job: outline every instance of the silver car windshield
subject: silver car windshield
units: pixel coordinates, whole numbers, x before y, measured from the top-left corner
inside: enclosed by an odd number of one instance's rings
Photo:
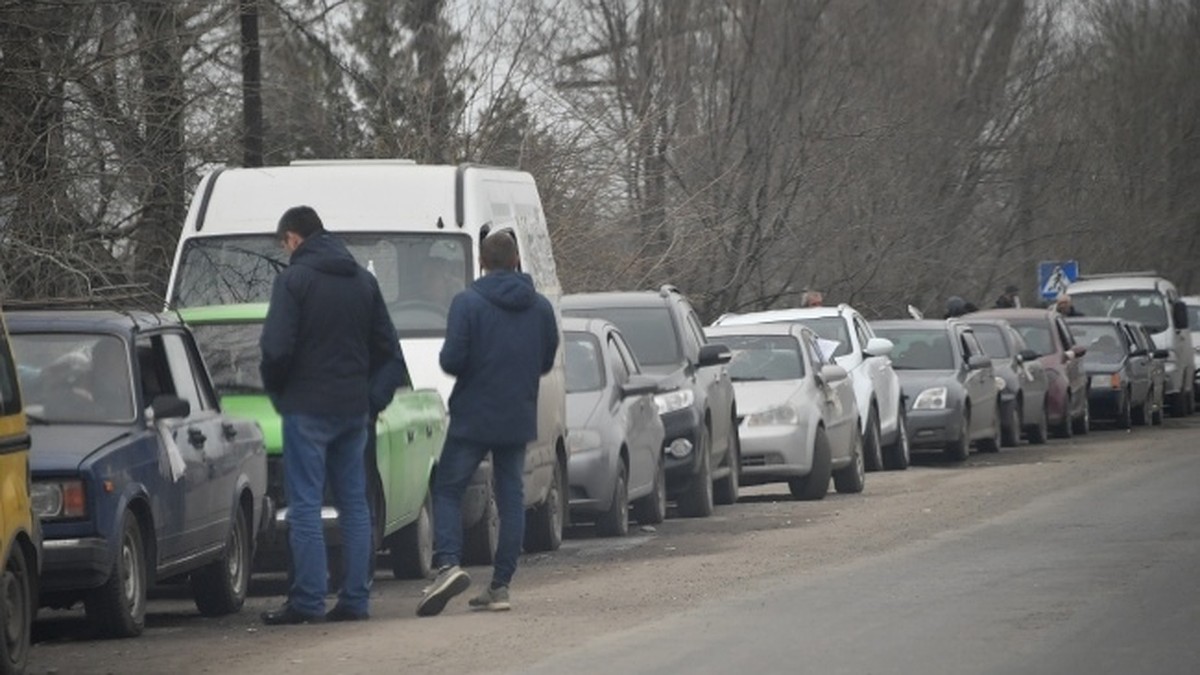
[[[775,381],[800,379],[804,376],[804,365],[796,338],[789,336],[778,336],[724,335],[712,338],[712,341],[722,343],[728,346],[732,352],[732,358],[728,366],[730,376],[733,381]]]
[[[1156,333],[1166,330],[1170,326],[1166,303],[1162,294],[1149,291],[1114,291],[1109,292],[1071,293],[1072,306],[1083,316],[1113,317],[1143,324]]]
[[[27,414],[33,423],[129,424],[135,417],[129,351],[124,341],[112,335],[89,334],[22,333],[10,336]]]
[[[618,327],[642,367],[677,366],[683,362],[682,350],[674,329],[670,312],[666,306],[653,307],[572,308],[567,314],[574,316],[606,319]]]
[[[334,233],[347,247],[358,263],[375,276],[398,334],[402,337],[444,337],[448,309],[453,296],[466,287],[472,267],[469,239],[465,235],[449,234],[339,232]],[[172,303],[178,308],[269,301],[275,276],[287,265],[287,257],[272,233],[250,235],[201,237],[189,239],[184,246]]]
[[[954,370],[954,357],[947,330],[938,329],[877,328],[876,334],[894,342],[894,348],[890,356],[894,369],[925,370]]]
[[[1084,358],[1086,362],[1106,364],[1117,364],[1125,357],[1125,351],[1117,327],[1110,324],[1085,324],[1072,322],[1070,326],[1071,331],[1078,344],[1084,345],[1087,349]]]

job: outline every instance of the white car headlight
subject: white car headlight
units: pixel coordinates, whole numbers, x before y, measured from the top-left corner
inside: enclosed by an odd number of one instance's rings
[[[945,409],[947,406],[947,387],[934,387],[923,390],[916,398],[913,405],[914,410],[931,409]]]
[[[601,447],[602,443],[602,439],[599,433],[593,430],[582,429],[580,430],[569,430],[567,437],[568,448],[570,453],[576,453]]]
[[[747,415],[745,419],[746,427],[785,425],[794,425],[798,423],[798,416],[794,408],[790,406],[780,406],[756,413]]]
[[[84,490],[82,482],[78,480],[64,480],[60,481],[36,481],[31,485],[30,494],[30,499],[33,511],[41,519],[78,518],[86,516],[86,504]]]
[[[1122,385],[1122,381],[1120,373],[1109,373],[1092,375],[1090,379],[1090,385],[1092,389],[1121,389]]]
[[[694,393],[690,388],[656,395],[654,400],[658,413],[661,415],[685,409],[691,407],[694,402]]]

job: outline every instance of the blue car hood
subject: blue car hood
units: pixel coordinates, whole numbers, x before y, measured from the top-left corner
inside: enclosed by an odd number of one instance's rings
[[[50,425],[30,425],[31,445],[31,469],[36,472],[66,472],[77,471],[84,460],[99,449],[129,434],[130,430],[124,426],[76,424],[52,424]]]

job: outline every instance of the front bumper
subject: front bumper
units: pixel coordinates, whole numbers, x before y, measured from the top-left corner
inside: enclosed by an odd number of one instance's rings
[[[764,483],[809,475],[812,469],[812,448],[808,441],[808,429],[799,425],[777,425],[757,427],[749,427],[743,423],[739,429],[741,452],[741,465],[740,480],[745,484]]]
[[[592,514],[606,512],[612,507],[614,485],[616,481],[617,466],[614,453],[603,447],[596,447],[572,453],[568,459],[569,493],[569,503],[572,514]]]
[[[907,422],[911,448],[937,448],[961,441],[961,413],[954,409],[949,408],[933,410],[909,410],[907,414]]]
[[[39,582],[39,590],[46,592],[90,589],[103,585],[109,578],[113,565],[108,541],[98,537],[50,539],[43,541],[43,557],[42,570]]]
[[[690,486],[693,478],[699,469],[699,453],[697,448],[700,432],[703,427],[703,418],[692,407],[659,416],[664,426],[664,452],[674,441],[683,440],[691,445],[691,451],[682,457],[676,457],[668,453],[664,453],[664,465],[667,481],[668,494],[674,495]]]

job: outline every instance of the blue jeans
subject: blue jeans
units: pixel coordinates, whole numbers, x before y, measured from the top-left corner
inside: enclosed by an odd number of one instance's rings
[[[367,498],[364,459],[367,431],[367,415],[349,417],[300,414],[282,416],[284,480],[288,507],[287,516],[293,573],[288,603],[296,611],[310,615],[324,614],[328,572],[321,511],[327,478],[333,493],[342,541],[342,552],[345,574],[339,595],[339,604],[354,613],[367,613],[372,573],[368,568],[372,544],[370,516]]]
[[[524,535],[523,477],[526,446],[493,446],[459,438],[447,437],[438,465],[433,492],[433,500],[435,535],[435,564],[439,567],[460,564],[463,545],[462,512],[462,498],[473,474],[490,450],[492,455],[494,493],[500,518],[498,544],[494,561],[492,584],[507,586],[515,573]]]

